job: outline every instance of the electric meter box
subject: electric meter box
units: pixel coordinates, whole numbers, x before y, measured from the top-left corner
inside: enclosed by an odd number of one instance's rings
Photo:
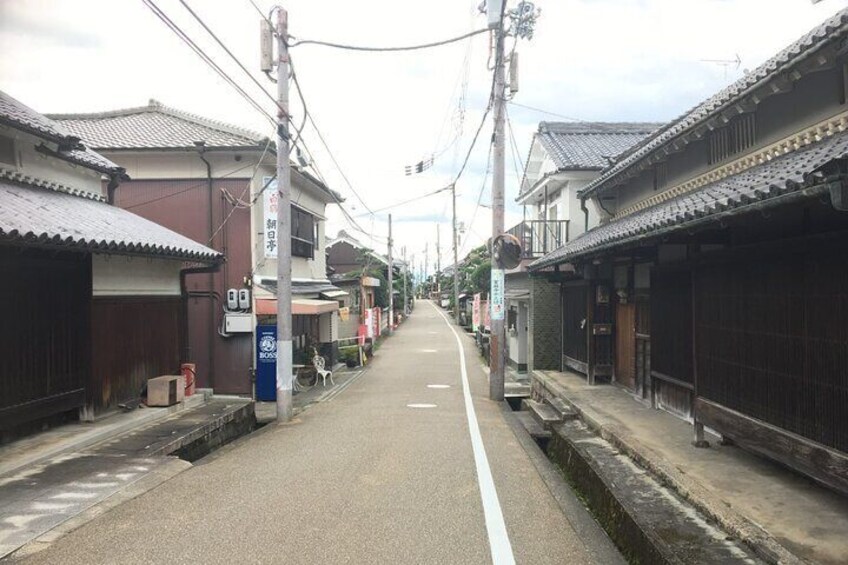
[[[250,314],[240,313],[226,313],[224,319],[224,329],[225,333],[252,333],[252,317]]]

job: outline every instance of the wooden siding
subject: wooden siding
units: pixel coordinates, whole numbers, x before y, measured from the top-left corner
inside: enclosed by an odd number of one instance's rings
[[[222,189],[239,198],[250,179],[213,179],[211,200],[212,216],[210,225],[210,195],[206,178],[175,180],[140,180],[123,182],[116,192],[116,204],[225,254],[226,260],[219,273],[191,275],[187,277],[187,286],[192,295],[188,302],[189,354],[186,360],[196,363],[198,386],[214,388],[217,393],[232,394],[248,394],[252,393],[251,370],[253,355],[252,334],[240,334],[225,338],[218,334],[223,315],[221,299],[229,288],[244,288],[244,279],[252,274],[250,222],[250,209],[237,209],[223,196]],[[217,231],[215,235],[210,244],[210,233]]]
[[[4,312],[0,320],[0,429],[7,429],[29,421],[83,406],[83,391],[90,364],[89,351],[89,305],[91,293],[91,267],[89,255],[39,251],[0,246],[0,311]]]
[[[805,251],[775,255],[752,255],[743,261],[699,267],[696,276],[696,301],[698,384],[699,396],[827,446],[848,453],[848,294],[848,264],[843,253],[822,251],[821,247],[811,245]]]
[[[88,389],[88,402],[97,414],[116,408],[118,403],[138,398],[148,379],[166,374],[179,374],[180,365],[179,352],[179,331],[180,297],[111,297],[107,298],[95,298],[92,302],[92,369]]]

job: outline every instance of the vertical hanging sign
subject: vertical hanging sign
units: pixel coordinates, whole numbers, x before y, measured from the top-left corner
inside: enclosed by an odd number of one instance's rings
[[[264,233],[264,257],[267,259],[277,259],[278,239],[279,235],[277,227],[277,210],[279,197],[276,178],[272,182],[270,177],[264,177],[262,186],[266,187],[263,193]]]
[[[504,289],[505,285],[504,278],[504,269],[491,269],[491,320],[504,320]]]

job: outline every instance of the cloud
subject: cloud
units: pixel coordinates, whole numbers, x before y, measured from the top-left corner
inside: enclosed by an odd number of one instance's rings
[[[740,76],[743,69],[726,68],[703,59],[732,59],[738,52],[745,66],[751,69],[846,4],[848,0],[826,0],[814,5],[804,0],[537,0],[543,11],[534,39],[517,44],[521,59],[520,89],[514,101],[583,120],[670,120]],[[337,161],[369,207],[377,208],[445,186],[452,179],[468,148],[488,99],[491,76],[487,69],[488,39],[485,35],[428,51],[390,54],[357,53],[307,45],[293,49],[293,60],[310,109]],[[0,47],[11,55],[0,59],[3,89],[42,112],[83,112],[143,105],[150,98],[202,115],[273,135],[272,127],[180,42],[141,2],[110,2],[103,0],[1,0],[0,5]],[[425,3],[391,0],[294,0],[287,3],[292,35],[359,45],[400,45],[459,35],[484,24],[475,11],[479,0],[433,0]],[[266,81],[258,71],[258,16],[248,2],[193,2],[198,13],[260,81]],[[436,223],[442,224],[443,263],[450,247],[450,199],[445,193],[393,210],[395,242],[420,258],[427,242],[433,266]],[[483,184],[491,126],[486,124],[458,187],[458,219],[468,225],[466,250],[481,243],[491,230],[491,209],[476,205],[483,185],[483,205],[490,203],[490,180]],[[521,168],[538,121],[559,118],[510,105],[509,114],[519,156],[507,149],[506,176],[507,226],[521,220],[523,210],[514,204]],[[271,102],[258,91],[175,0],[157,0],[158,5],[271,111]],[[307,128],[305,140],[327,182],[344,195],[354,214],[366,212],[340,175],[314,132]],[[412,177],[404,176],[404,166],[440,149],[453,135],[459,94],[467,73],[463,132],[456,146],[438,157],[431,171]],[[358,220],[375,237],[373,245],[383,249],[387,228],[385,215]],[[349,228],[336,207],[330,207],[328,233]],[[293,113],[300,116],[300,102],[292,93]],[[271,0],[256,0],[265,9]]]

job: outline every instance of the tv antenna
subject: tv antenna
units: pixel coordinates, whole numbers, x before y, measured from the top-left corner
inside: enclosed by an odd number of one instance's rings
[[[721,65],[724,70],[724,77],[726,80],[727,76],[728,69],[732,66],[737,70],[740,68],[742,63],[741,58],[737,52],[734,59],[702,59],[699,61]]]

